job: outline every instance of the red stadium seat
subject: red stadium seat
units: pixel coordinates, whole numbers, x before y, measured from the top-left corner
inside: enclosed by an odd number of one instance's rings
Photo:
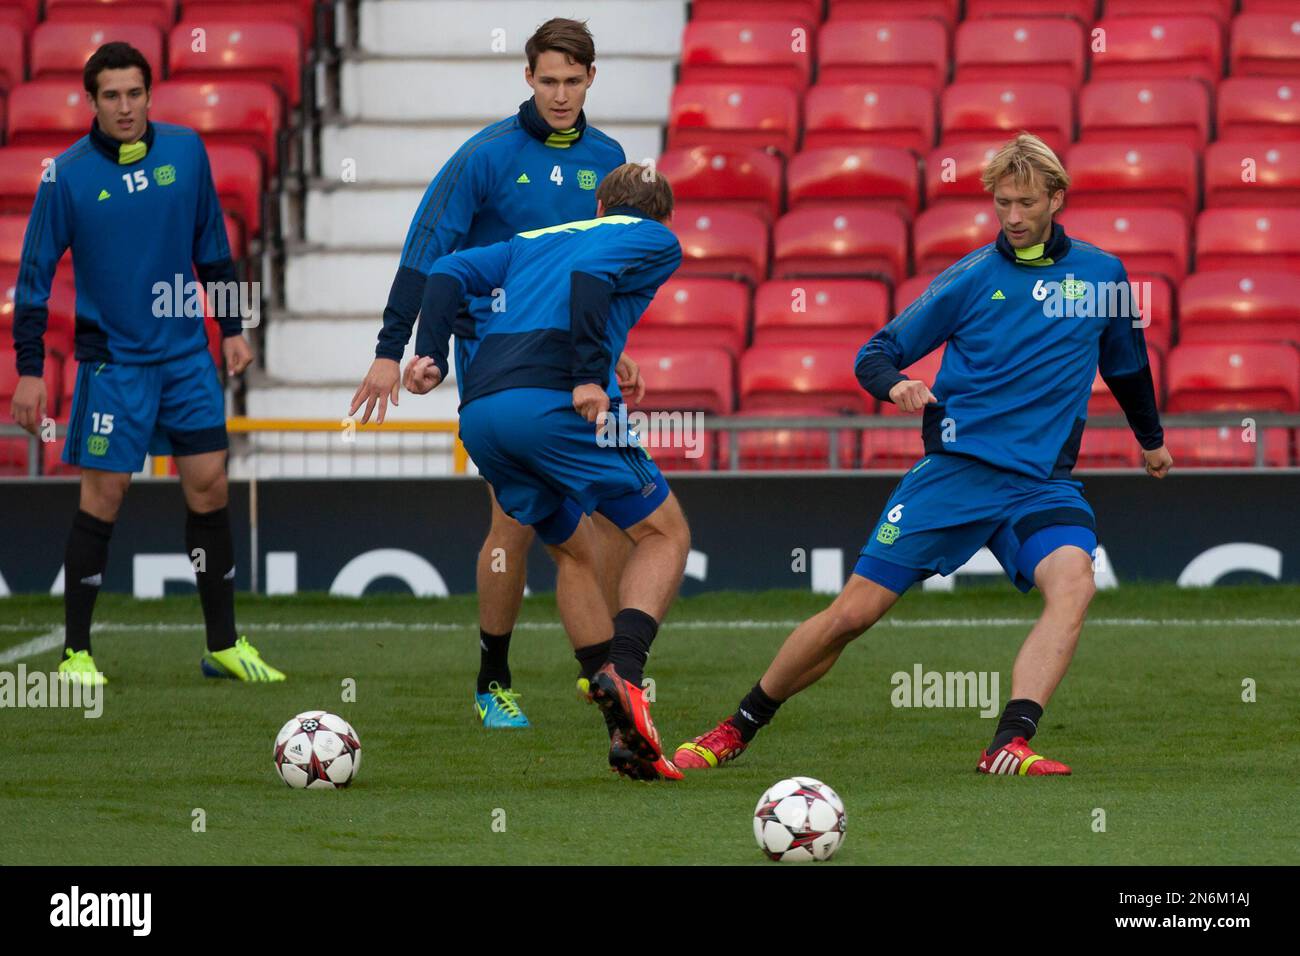
[[[31,77],[81,81],[86,61],[104,43],[114,41],[128,42],[142,53],[151,66],[155,80],[162,78],[164,65],[162,35],[157,27],[147,22],[111,22],[103,20],[72,21],[71,20],[41,22],[31,35]]]
[[[1172,209],[1131,209],[1127,207],[1067,208],[1058,219],[1069,235],[1090,243],[1120,258],[1128,272],[1150,272],[1163,276],[1173,283],[1180,283],[1188,271],[1189,251],[1188,219]]]
[[[948,31],[938,19],[911,19],[849,20],[827,22],[822,28],[818,38],[819,55],[818,83],[889,84],[912,84],[936,91],[946,84],[948,73]]]
[[[1248,205],[1275,206],[1300,206],[1300,142],[1235,140],[1211,143],[1205,152],[1206,207]]]
[[[26,80],[26,46],[24,30],[18,25],[0,20],[0,92],[5,91]]]
[[[763,150],[744,147],[735,148],[722,145],[711,145],[666,151],[658,160],[657,168],[671,183],[675,199],[679,202],[708,201],[760,216],[770,224],[780,213],[782,190],[782,168],[779,158]]]
[[[674,277],[663,284],[633,329],[630,338],[633,347],[651,349],[698,347],[722,348],[737,359],[747,344],[749,328],[750,292],[744,283],[731,280],[708,278]]]
[[[289,107],[296,107],[301,99],[302,56],[300,48],[301,38],[296,27],[286,23],[254,21],[199,22],[188,18],[173,28],[169,36],[168,51],[171,79],[205,79],[220,82],[230,79],[252,80],[272,84],[286,99]],[[194,34],[198,29],[206,32],[204,49],[196,51]]]
[[[1075,469],[1126,468],[1140,466],[1142,462],[1140,446],[1128,427],[1106,428],[1089,425],[1083,432]],[[1176,464],[1183,464],[1176,457]]]
[[[1234,411],[1267,411],[1290,412],[1300,411],[1300,351],[1288,344],[1268,343],[1188,343],[1176,347],[1170,352],[1166,369],[1168,388],[1167,412]]]
[[[1300,276],[1283,272],[1246,272],[1231,270],[1200,271],[1186,278],[1179,289],[1180,313],[1180,343],[1208,342],[1287,341],[1300,344]]]
[[[733,432],[732,436],[739,446],[739,462],[742,470],[819,470],[831,467],[831,447],[836,448],[835,468],[852,469],[857,467],[857,452],[854,432],[850,429],[814,429],[793,427],[776,429],[752,429]],[[806,407],[797,405],[773,409],[742,410],[738,417],[744,418],[765,417],[790,417],[833,418],[837,416],[814,403]]]
[[[916,85],[867,84],[823,85],[819,83],[808,91],[805,100],[806,121],[803,144],[805,149],[828,146],[892,145],[910,149],[922,155],[934,145],[937,117],[935,99],[931,91]]]
[[[1196,78],[1213,87],[1223,75],[1223,37],[1220,24],[1207,16],[1151,15],[1147,16],[1109,16],[1097,23],[1094,29],[1105,31],[1105,50],[1092,50],[1091,75],[1094,82],[1110,80],[1147,80],[1161,78]]]
[[[925,187],[927,208],[947,200],[977,200],[990,201],[982,183],[982,172],[1004,142],[1005,138],[974,140],[947,144],[931,151],[925,161]]]
[[[1096,18],[1097,0],[1044,0],[1028,5],[1019,0],[966,0],[966,19],[993,17],[1072,17],[1086,27]]]
[[[262,189],[263,181],[260,161],[257,153],[247,147],[216,143],[207,147],[215,187],[223,209],[236,215],[251,237],[260,233],[262,217]]]
[[[1241,11],[1248,13],[1273,13],[1277,12],[1292,13],[1295,9],[1295,0],[1241,0]]]
[[[15,213],[0,214],[0,266],[17,267],[21,260],[21,252],[28,219],[27,215]]]
[[[60,264],[56,271],[47,305],[49,311],[45,341],[47,355],[54,352],[62,357],[72,353],[75,307],[75,287],[69,260],[65,259]],[[14,299],[18,270],[17,266],[0,266],[0,330],[4,330],[0,341],[11,341],[14,313]]]
[[[1093,380],[1087,411],[1089,417],[1122,415],[1122,409],[1107,386],[1106,386],[1099,369]],[[1148,358],[1158,407],[1164,408],[1163,394],[1164,364],[1159,353],[1148,351]],[[1131,434],[1125,428],[1125,434]]]
[[[1165,427],[1165,444],[1178,467],[1254,467],[1261,456],[1265,465],[1272,467],[1284,467],[1290,464],[1288,428],[1270,427],[1250,430],[1238,425],[1203,428]]]
[[[248,248],[248,234],[239,220],[227,212],[223,211],[223,223],[232,255],[236,260],[244,258],[247,254]]]
[[[222,143],[252,147],[261,155],[271,176],[278,170],[278,136],[283,113],[279,97],[268,84],[250,80],[226,79],[211,82],[192,78],[175,80],[155,85],[152,98],[151,119],[189,126],[201,134],[206,145]]]
[[[730,414],[735,409],[735,376],[732,357],[725,350],[705,348],[657,349],[636,347],[630,351],[632,358],[637,362],[646,385],[646,396],[637,407],[646,410],[690,410],[722,415]]]
[[[1295,4],[1292,14],[1244,13],[1233,19],[1229,50],[1230,72],[1235,76],[1281,76],[1293,78],[1300,77],[1300,4]]]
[[[59,151],[39,146],[7,146],[0,149],[0,212],[21,213],[24,217],[30,213],[39,184],[49,165],[56,157]]]
[[[742,356],[740,366],[740,402],[743,409],[754,412],[781,409],[818,409],[827,413],[868,414],[874,411],[874,400],[858,383],[854,370],[858,347],[849,345],[820,345],[814,346],[761,345],[752,347]]]
[[[184,4],[184,15],[189,20],[202,23],[233,20],[254,21],[270,20],[291,24],[298,29],[308,47],[313,43],[315,35],[315,0],[187,0]],[[331,9],[330,20],[334,16]]]
[[[1084,85],[1080,95],[1081,142],[1117,141],[1127,144],[1139,141],[1181,142],[1198,149],[1204,148],[1208,138],[1210,123],[1210,94],[1205,84],[1191,79],[1156,78],[1149,80],[1127,80],[1095,81]]]
[[[791,209],[811,206],[833,204],[838,210],[861,204],[899,214],[910,223],[920,205],[916,155],[909,150],[892,146],[870,147],[828,147],[806,150],[795,155],[790,162],[787,173],[788,200]]]
[[[1262,140],[1271,141],[1300,139],[1300,78],[1291,80],[1251,77],[1229,77],[1220,84],[1217,101],[1219,139],[1224,140]]]
[[[725,144],[733,148],[744,146],[771,147],[786,155],[794,152],[799,130],[799,99],[792,90],[778,86],[727,84],[679,84],[673,91],[669,118],[668,147],[679,148],[705,144]]]
[[[772,280],[760,285],[755,296],[754,345],[838,344],[859,347],[886,322],[889,314],[889,290],[883,283],[864,280],[812,279]]]
[[[882,277],[892,285],[902,280],[907,270],[907,226],[896,214],[876,209],[811,207],[793,211],[780,218],[773,229],[774,278],[811,275],[853,277]]]
[[[1198,270],[1237,269],[1252,271],[1300,271],[1300,210],[1292,208],[1242,207],[1206,209],[1199,216],[1196,225],[1196,258]]]
[[[942,145],[970,140],[1009,139],[1021,130],[1028,130],[1041,138],[1058,154],[1074,137],[1074,100],[1069,90],[1054,83],[1027,82],[957,82],[946,88],[941,95],[941,131]]]
[[[89,20],[97,19],[117,22],[148,23],[162,30],[168,29],[176,20],[176,0],[46,0],[46,21]]]
[[[1226,27],[1233,15],[1236,0],[1103,0],[1104,11],[1107,17],[1134,17],[1198,15],[1212,18],[1220,25]]]
[[[680,83],[776,83],[801,91],[809,85],[813,57],[812,38],[800,21],[742,19],[692,21],[687,24],[683,36]]]
[[[39,16],[40,0],[0,0],[0,23],[11,26],[17,29],[25,36],[30,33]]]
[[[917,273],[935,273],[941,271],[970,252],[995,240],[999,229],[999,223],[991,202],[987,200],[971,201],[952,200],[926,210],[918,216],[914,227],[913,256]],[[896,307],[902,309],[900,302]]]
[[[829,19],[833,21],[845,19],[877,19],[900,16],[900,12],[910,18],[937,18],[951,28],[958,20],[958,0],[910,0],[902,6],[895,0],[829,0]]]
[[[1076,20],[1014,17],[1003,19],[967,19],[958,26],[955,38],[954,77],[955,82],[977,81],[1016,82],[1028,76],[1039,82],[1055,82],[1076,91],[1083,81],[1085,40],[1082,28]]]
[[[1173,289],[1168,280],[1159,275],[1141,272],[1129,273],[1129,278],[1140,314],[1146,324],[1143,328],[1144,338],[1149,348],[1154,347],[1162,353],[1167,352],[1172,343],[1174,327]]]
[[[732,278],[738,277],[755,284],[766,278],[768,269],[768,230],[764,221],[755,215],[724,209],[713,209],[699,215],[693,214],[686,205],[675,210],[671,227],[682,245],[683,261],[676,274],[680,276],[707,275]]]
[[[42,146],[57,154],[88,132],[91,116],[80,80],[54,79],[30,81],[16,87],[9,93],[6,143],[11,145]]]
[[[691,6],[691,21],[710,20],[737,20],[741,19],[764,20],[774,19],[783,20],[796,20],[814,27],[822,18],[822,0],[694,0]]]
[[[1158,142],[1127,145],[1116,142],[1076,143],[1069,151],[1066,164],[1071,180],[1068,198],[1070,207],[1130,204],[1135,207],[1164,207],[1176,209],[1189,218],[1195,214],[1200,204],[1199,164],[1195,151],[1187,144]]]
[[[892,316],[896,316],[906,309],[917,298],[921,295],[937,275],[936,271],[924,271],[909,278],[895,288]]]

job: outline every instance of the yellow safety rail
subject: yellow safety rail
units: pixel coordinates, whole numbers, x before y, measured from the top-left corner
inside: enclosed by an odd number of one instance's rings
[[[453,471],[457,474],[466,474],[468,455],[459,437],[457,421],[388,421],[381,425],[373,422],[362,424],[352,419],[274,419],[237,416],[227,420],[227,431],[234,434],[271,433],[338,432],[349,426],[360,432],[413,433],[451,434],[453,438]],[[154,459],[154,475],[165,475],[169,473],[170,458],[157,455]]]

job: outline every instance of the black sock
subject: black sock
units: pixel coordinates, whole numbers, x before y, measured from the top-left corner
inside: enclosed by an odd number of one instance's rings
[[[613,640],[608,640],[604,642],[575,650],[574,655],[580,665],[580,677],[589,680],[603,666],[607,659]],[[617,724],[611,712],[601,711],[608,730],[611,735],[616,728]]]
[[[747,743],[751,741],[758,731],[772,720],[783,701],[774,700],[764,692],[760,684],[756,684],[742,700],[736,712],[731,719],[740,731],[743,740]]]
[[[102,582],[102,575],[106,566],[108,547],[114,526],[113,522],[105,522],[80,509],[75,516],[65,549],[64,569],[65,647],[74,651],[90,651],[90,627],[94,607]]]
[[[228,507],[204,513],[188,511],[185,529],[186,548],[195,570],[198,590],[206,628],[207,647],[210,652],[232,647],[236,641],[234,602],[234,552]]]
[[[477,693],[487,693],[491,684],[496,681],[502,689],[510,689],[512,685],[512,677],[508,662],[509,647],[512,631],[508,631],[502,635],[494,635],[480,629],[480,668],[477,680]]]
[[[1016,737],[1024,737],[1027,741],[1034,736],[1043,713],[1043,708],[1033,700],[1026,699],[1009,700],[1004,710],[991,745],[986,752],[991,753],[1004,746]]]
[[[658,629],[658,624],[653,617],[638,609],[626,608],[619,611],[614,620],[614,634],[608,660],[621,678],[640,687],[645,664],[650,648]]]

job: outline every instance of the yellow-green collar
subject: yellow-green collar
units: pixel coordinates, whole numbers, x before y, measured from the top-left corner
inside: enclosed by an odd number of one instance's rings
[[[139,161],[145,157],[148,151],[148,145],[142,140],[130,144],[122,143],[119,146],[118,163],[122,165],[134,163]]]
[[[580,131],[575,127],[566,130],[554,131],[549,134],[545,141],[545,145],[556,148],[567,149],[575,141],[580,137]]]
[[[1016,248],[1015,253],[1018,259],[1037,259],[1043,256],[1045,248],[1045,243],[1039,243],[1032,246],[1024,248]]]

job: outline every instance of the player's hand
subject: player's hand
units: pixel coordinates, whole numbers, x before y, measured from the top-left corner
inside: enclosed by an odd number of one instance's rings
[[[13,396],[12,405],[12,416],[16,424],[36,436],[41,423],[46,416],[47,402],[46,386],[43,378],[39,376],[21,376]]]
[[[906,380],[896,384],[890,389],[889,398],[904,412],[913,412],[920,411],[925,405],[938,401],[925,383],[918,380]]]
[[[441,383],[441,373],[431,356],[418,356],[408,362],[403,377],[404,387],[413,394],[426,394]]]
[[[254,355],[250,344],[240,334],[225,337],[222,342],[222,351],[227,371],[231,375],[241,375],[253,361]]]
[[[644,397],[646,387],[640,373],[639,365],[625,352],[620,357],[615,368],[617,384],[625,399],[631,398],[629,404],[638,404]]]
[[[573,408],[590,423],[599,424],[609,409],[610,405],[608,395],[598,384],[588,383],[573,388]]]
[[[1145,449],[1142,451],[1146,472],[1154,478],[1163,478],[1168,474],[1173,464],[1172,456],[1164,445],[1150,451]]]
[[[397,361],[385,358],[376,358],[365,377],[354,394],[348,416],[354,415],[362,404],[367,404],[360,424],[368,423],[377,403],[378,407],[377,423],[382,424],[385,418],[388,400],[395,406],[399,404],[398,398],[400,387],[400,366]]]

